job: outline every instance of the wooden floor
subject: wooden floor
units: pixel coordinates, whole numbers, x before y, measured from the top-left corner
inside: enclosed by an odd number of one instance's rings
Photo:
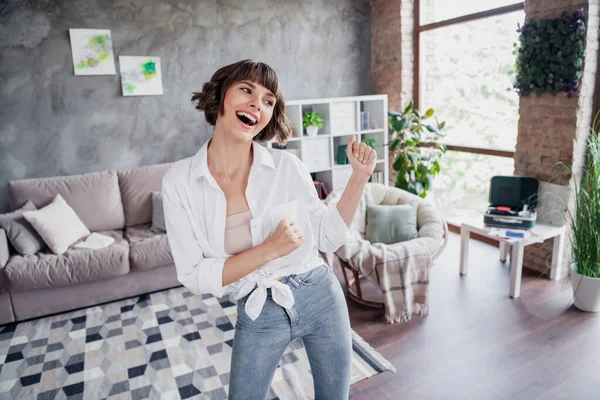
[[[580,312],[572,304],[572,292],[568,279],[558,282],[539,277],[538,273],[525,270],[520,299],[512,299],[508,296],[509,280],[509,264],[498,261],[498,248],[471,239],[469,274],[461,278],[459,272],[460,236],[452,233],[447,247],[432,271],[430,287],[430,309],[428,317],[415,317],[407,323],[390,325],[384,322],[383,310],[366,308],[348,300],[352,328],[393,364],[398,372],[385,372],[351,386],[351,399],[383,400],[388,399],[467,399],[471,400],[526,399],[600,399],[600,315]]]

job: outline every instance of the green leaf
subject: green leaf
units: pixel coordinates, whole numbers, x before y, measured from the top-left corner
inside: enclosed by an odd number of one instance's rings
[[[393,169],[397,171],[401,170],[405,164],[405,162],[404,157],[400,156],[394,160],[393,167]]]
[[[428,117],[430,117],[434,115],[434,110],[431,108],[427,110],[425,114]]]
[[[308,112],[308,111],[303,114],[303,127],[305,127],[313,125],[322,128],[323,124],[323,119],[321,115],[319,113],[315,112]]]
[[[413,102],[411,99],[408,104],[405,109],[404,108],[403,114],[408,114],[406,113],[410,112],[413,107]]]
[[[418,138],[411,138],[406,141],[406,145],[409,146],[413,147],[418,145],[419,143],[419,142]]]
[[[397,147],[401,142],[402,141],[398,138],[397,138],[393,140],[389,147],[389,149],[391,152],[395,151]]]
[[[393,123],[393,130],[397,132],[398,132],[402,131],[405,128],[407,121],[405,118],[399,118],[401,119],[396,119]]]

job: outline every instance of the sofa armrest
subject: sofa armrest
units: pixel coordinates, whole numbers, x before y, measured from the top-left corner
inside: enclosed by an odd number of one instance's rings
[[[3,269],[6,265],[8,261],[10,256],[9,252],[8,241],[6,234],[6,232],[4,229],[0,229],[0,269]]]

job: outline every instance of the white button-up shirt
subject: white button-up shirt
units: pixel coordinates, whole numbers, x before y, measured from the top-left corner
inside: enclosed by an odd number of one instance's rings
[[[317,192],[307,167],[294,155],[285,151],[266,148],[256,142],[252,142],[254,157],[248,179],[246,198],[252,215],[251,232],[253,246],[258,246],[269,237],[283,218],[292,218],[308,240],[289,254],[269,262],[245,277],[226,286],[222,285],[224,262],[230,255],[224,250],[224,241],[226,218],[226,199],[223,192],[208,169],[207,154],[209,139],[194,156],[176,162],[165,174],[162,181],[163,206],[168,239],[176,268],[178,281],[193,293],[198,294],[208,293],[220,298],[227,293],[233,294],[236,301],[245,296],[258,286],[248,299],[245,310],[252,319],[256,319],[260,314],[267,296],[267,288],[271,288],[274,301],[288,309],[295,303],[289,287],[276,279],[284,276],[306,272],[324,263],[317,251],[334,252],[342,245],[351,241],[353,237],[335,205],[328,207],[318,198]]]

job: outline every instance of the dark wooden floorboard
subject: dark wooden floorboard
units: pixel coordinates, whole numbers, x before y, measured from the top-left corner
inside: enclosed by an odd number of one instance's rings
[[[557,283],[541,276],[538,272],[525,270],[522,280],[521,297],[513,300],[508,296],[509,280],[509,262],[499,262],[497,247],[471,240],[469,270],[466,276],[459,275],[460,236],[452,232],[447,248],[432,270],[430,288],[430,308],[428,317],[413,317],[407,324],[385,324],[384,311],[370,308],[348,301],[352,328],[395,366],[397,373],[385,372],[351,386],[351,399],[385,400],[390,399],[455,399],[478,400],[547,399],[600,399],[600,315],[578,311],[572,304],[572,292],[567,278]],[[368,294],[376,295],[377,289],[366,287]],[[342,282],[341,271],[336,272]]]

